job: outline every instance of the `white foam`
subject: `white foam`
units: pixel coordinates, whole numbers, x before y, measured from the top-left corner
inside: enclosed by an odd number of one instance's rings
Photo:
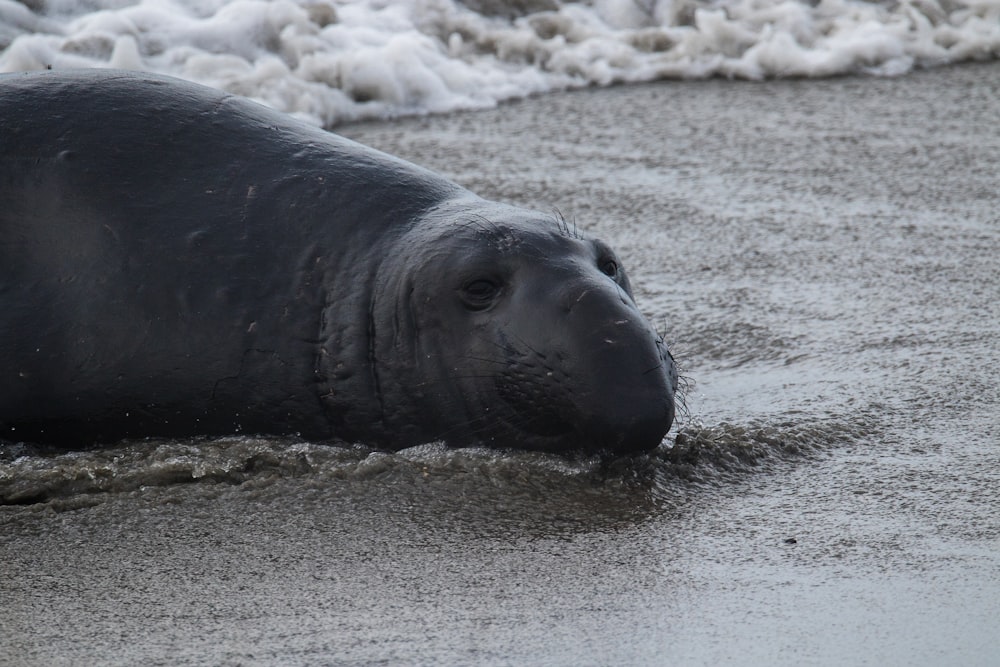
[[[86,0],[47,0],[37,12],[13,0],[0,0],[0,69],[7,72],[52,68],[111,67],[171,74],[247,96],[324,126],[354,119],[487,107],[508,99],[567,88],[669,78],[731,77],[753,79],[789,76],[819,77],[858,73],[897,75],[922,67],[1000,56],[1000,0],[895,0],[881,3],[847,0],[595,0],[585,3],[548,3],[557,10],[532,12],[511,20],[478,14],[454,0]]]

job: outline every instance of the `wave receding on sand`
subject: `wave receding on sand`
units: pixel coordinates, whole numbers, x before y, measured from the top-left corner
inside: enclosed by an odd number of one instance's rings
[[[882,2],[847,0],[596,0],[589,2],[560,2],[556,0],[411,0],[403,3],[380,0],[31,0],[25,3],[0,0],[0,72],[16,72],[50,68],[109,67],[169,74],[244,95],[326,127],[345,121],[491,107],[504,100],[571,88],[675,78],[729,78],[824,77],[846,74],[899,75],[918,68],[1000,56],[1000,3],[995,0],[909,0]]]

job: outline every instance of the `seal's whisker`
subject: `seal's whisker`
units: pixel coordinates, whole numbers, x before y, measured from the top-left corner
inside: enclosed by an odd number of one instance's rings
[[[496,244],[501,247],[513,245],[516,239],[514,238],[513,231],[508,228],[502,226],[482,214],[476,214],[475,216],[482,225],[482,231],[491,237]]]
[[[535,349],[529,344],[519,335],[515,334],[515,337],[524,347],[537,356],[541,358],[545,358],[546,356]]]
[[[553,207],[553,218],[556,222],[557,228],[561,234],[568,237],[572,237],[567,221],[561,212],[557,207]]]
[[[476,213],[473,217],[482,224],[482,229],[485,231],[495,233],[499,231],[496,224],[484,215],[480,213]]]
[[[476,339],[493,346],[507,353],[512,356],[523,356],[522,352],[506,345],[498,341],[487,338],[477,333]]]
[[[455,221],[458,226],[469,228],[486,233],[489,233],[489,228],[482,224],[481,220],[474,218],[472,219]]]

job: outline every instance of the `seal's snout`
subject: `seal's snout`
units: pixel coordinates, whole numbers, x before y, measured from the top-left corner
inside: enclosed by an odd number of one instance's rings
[[[604,388],[591,397],[591,405],[582,409],[587,411],[582,420],[581,435],[593,441],[589,448],[619,453],[631,453],[651,450],[659,446],[672,425],[675,416],[674,389],[670,376],[673,367],[659,366],[653,371],[639,372],[631,355],[642,356],[643,350],[625,351],[619,350],[619,371],[604,376]]]
[[[519,320],[516,336],[505,337],[505,349],[512,353],[507,359],[505,371],[495,376],[495,388],[509,410],[509,423],[521,432],[513,438],[522,446],[553,451],[578,451],[626,454],[649,451],[659,446],[673,423],[676,376],[673,361],[662,341],[628,297],[621,299],[622,290],[589,282],[585,285],[560,293],[563,317],[556,327],[551,319]],[[548,291],[542,291],[541,308]]]
[[[579,300],[569,317],[572,330],[577,332],[574,343],[579,364],[575,375],[585,390],[577,392],[575,402],[579,437],[587,440],[586,449],[623,453],[647,451],[659,446],[672,425],[675,413],[674,397],[676,374],[672,358],[659,338],[631,300],[622,300],[620,290],[592,290]],[[591,327],[581,326],[588,321]]]

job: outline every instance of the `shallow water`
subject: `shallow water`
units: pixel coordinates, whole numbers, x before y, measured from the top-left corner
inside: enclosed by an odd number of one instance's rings
[[[28,2],[0,2],[0,72],[89,67],[106,67],[168,74],[257,99],[326,127],[348,121],[491,107],[503,101],[551,91],[660,79],[822,77],[861,73],[897,76],[918,68],[1000,57],[1000,10],[989,0],[922,0],[911,2],[847,0],[588,0],[584,2],[547,0],[224,0],[32,0]]]
[[[397,453],[254,438],[138,443],[96,452],[54,456],[7,447],[0,462],[0,532],[0,664],[636,664],[994,664],[1000,652],[1000,351],[998,170],[1000,166],[1000,68],[992,64],[919,72],[901,79],[671,83],[554,95],[486,112],[346,127],[347,135],[442,172],[487,197],[560,212],[616,247],[637,286],[637,300],[671,343],[688,385],[680,423],[661,450],[633,461],[570,460],[533,454],[421,447]]]

